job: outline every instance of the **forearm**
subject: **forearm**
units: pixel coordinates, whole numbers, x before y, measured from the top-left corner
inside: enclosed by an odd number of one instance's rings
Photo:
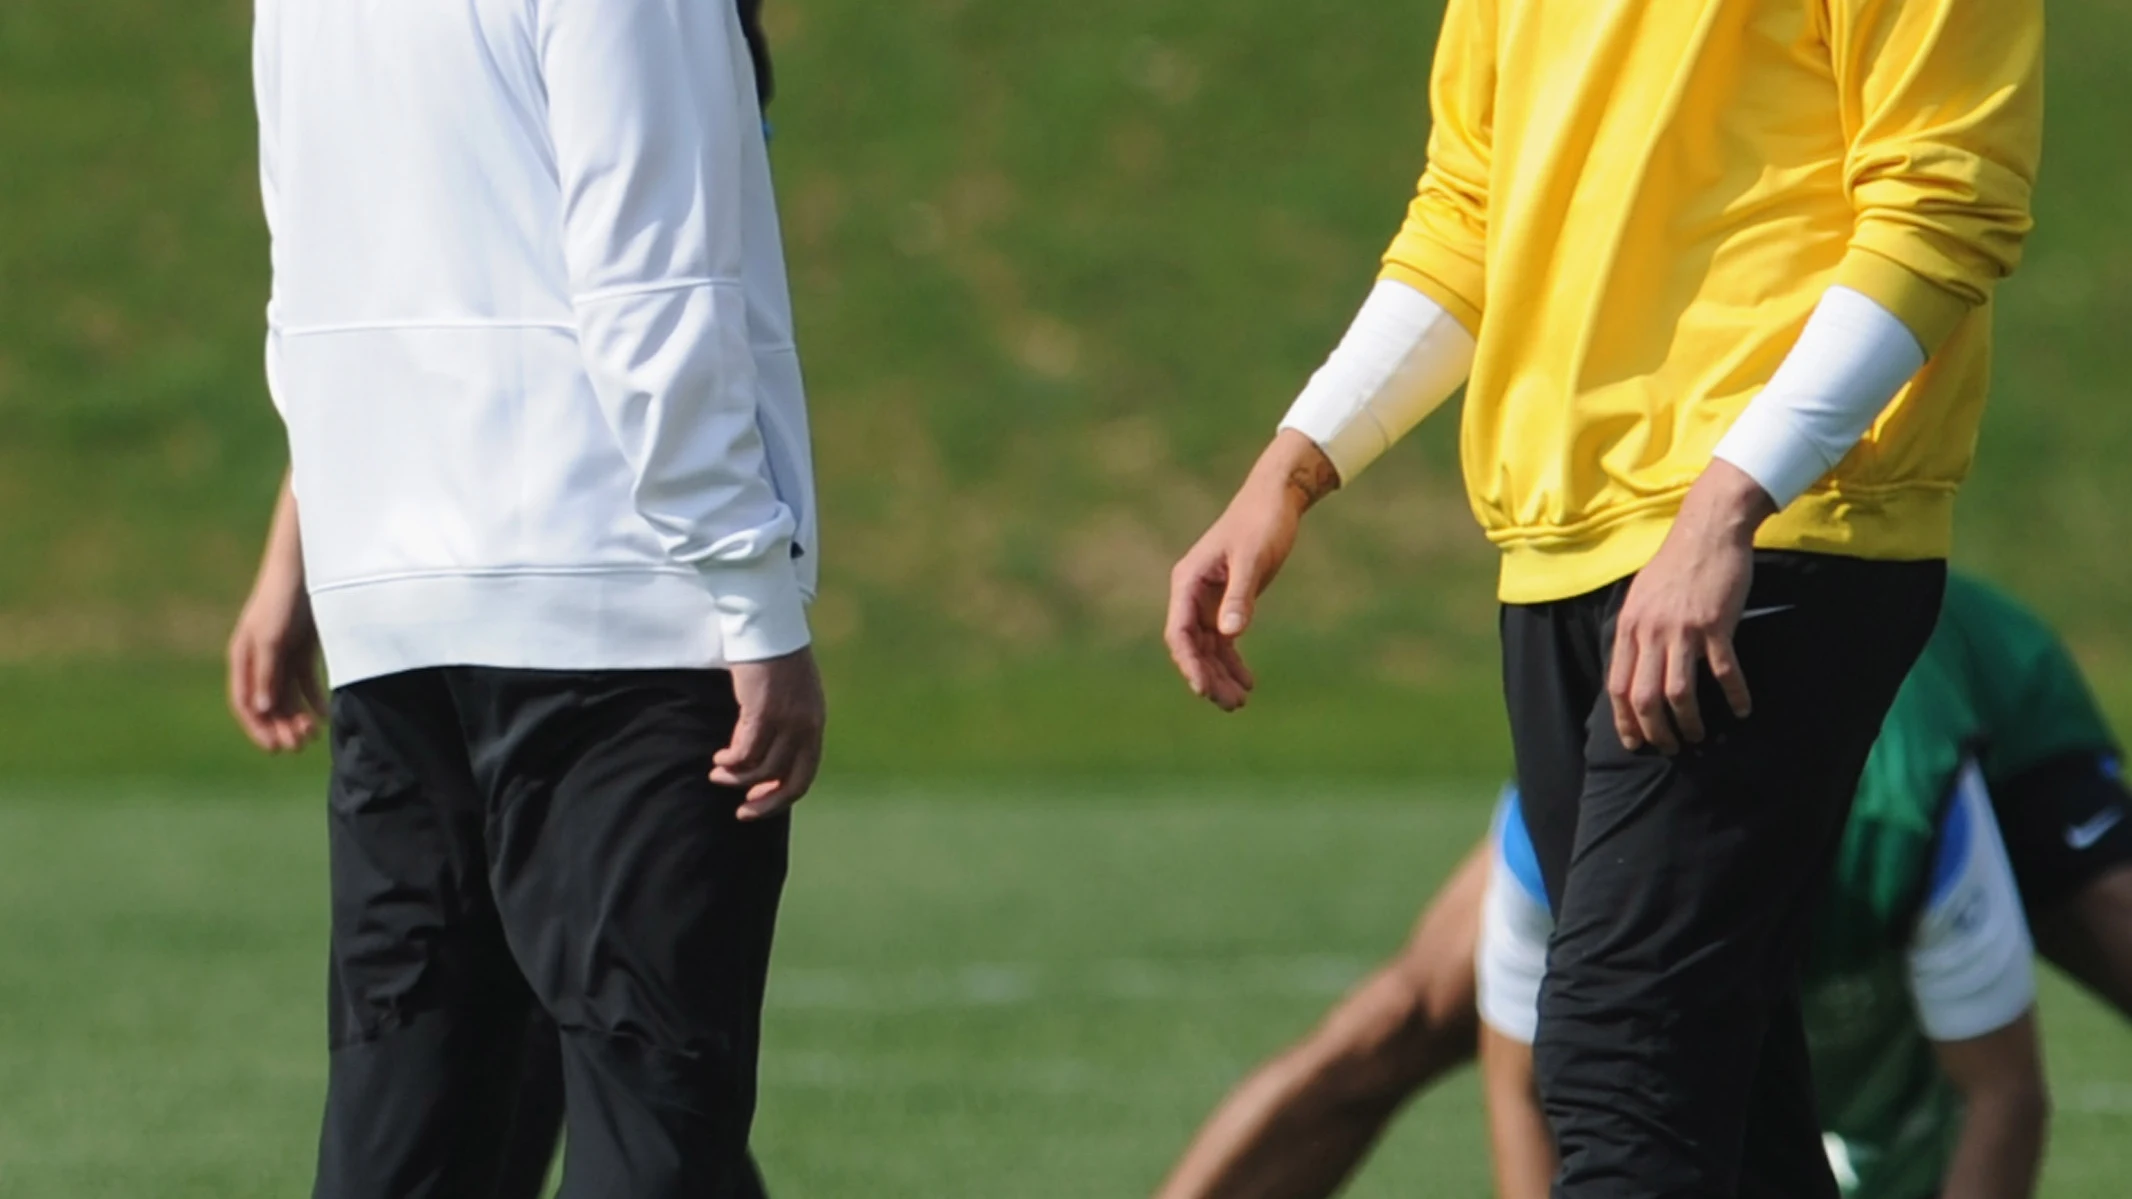
[[[285,474],[274,509],[260,565],[255,580],[255,590],[270,587],[301,591],[305,585],[298,506],[290,477]]]
[[[2026,1199],[2033,1194],[2046,1140],[2048,1100],[2040,1084],[2034,1087],[2021,1087],[1968,1095],[1960,1138],[1950,1162],[1941,1199]]]
[[[1429,920],[1402,959],[1369,978],[1335,1009],[1306,1040],[1264,1065],[1231,1094],[1204,1126],[1158,1195],[1158,1199],[1320,1199],[1335,1194],[1356,1170],[1404,1103],[1473,1055],[1474,1036],[1470,977],[1460,964],[1471,960],[1471,910],[1455,907],[1450,915],[1467,917],[1462,930]],[[1445,953],[1446,937],[1463,940],[1462,952]]]
[[[1716,448],[1714,457],[1729,462],[1756,480],[1781,510],[1834,467],[1864,435],[1879,415],[1925,363],[1925,352],[1916,335],[1896,316],[1867,296],[1845,287],[1832,287],[1820,302],[1788,356],[1761,392],[1751,401]]]
[[[1282,428],[1304,434],[1323,451],[1341,480],[1351,480],[1455,392],[1471,370],[1476,340],[1444,306],[1405,283],[1385,279],[1375,286],[1341,342],[1309,382],[1282,421]]]
[[[1338,1063],[1321,1039],[1316,1037],[1271,1061],[1237,1087],[1204,1126],[1157,1195],[1157,1199],[1317,1199],[1334,1194],[1361,1163],[1399,1107],[1403,1092],[1348,1096],[1334,1072]]]
[[[1339,489],[1342,478],[1329,456],[1309,437],[1295,430],[1285,428],[1279,431],[1257,459],[1238,492],[1238,500],[1274,495],[1299,515]]]

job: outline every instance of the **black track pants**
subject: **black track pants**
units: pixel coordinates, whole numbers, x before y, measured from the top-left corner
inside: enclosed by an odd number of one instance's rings
[[[1837,1192],[1824,1158],[1796,992],[1807,936],[1865,759],[1897,690],[1932,631],[1945,581],[1944,562],[1887,563],[1801,553],[1761,552],[1735,645],[1754,700],[1750,718],[1735,719],[1705,670],[1699,699],[1709,735],[1674,758],[1621,747],[1605,687],[1615,625],[1629,580],[1561,603],[1505,606],[1502,615],[1506,686],[1524,812],[1557,913],[1534,1048],[1537,1081],[1562,1160],[1555,1195],[1570,1199],[1833,1199]]]
[[[332,711],[330,1069],[316,1199],[524,1199],[553,1142],[558,1072],[566,1100],[566,1199],[751,1199],[763,1193],[748,1154],[764,983],[786,863],[789,820],[736,821],[739,796],[706,780],[712,754],[728,742],[737,714],[729,676],[711,671],[560,672],[445,667],[365,680],[335,691]]]

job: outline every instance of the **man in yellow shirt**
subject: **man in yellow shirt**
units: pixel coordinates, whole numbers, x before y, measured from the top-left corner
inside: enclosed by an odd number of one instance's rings
[[[1375,290],[1226,511],[1175,569],[1166,640],[1191,687],[1227,710],[1241,706],[1255,683],[1237,649],[1257,596],[1290,552],[1301,518],[1466,382],[1462,454],[1473,510],[1504,554],[1500,586],[1506,693],[1526,814],[1556,919],[1533,1054],[1567,1197],[1835,1196],[1814,1114],[1795,984],[1804,940],[1867,750],[1938,612],[1956,488],[1968,470],[1985,396],[1993,287],[2017,262],[2040,145],[2041,0],[1684,0],[1666,4],[1451,0],[1434,63],[1429,164]]]

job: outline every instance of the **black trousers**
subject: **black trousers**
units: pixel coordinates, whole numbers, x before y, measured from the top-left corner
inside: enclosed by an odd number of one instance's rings
[[[1534,1048],[1536,1077],[1562,1162],[1553,1194],[1564,1199],[1836,1199],[1816,1116],[1797,990],[1813,908],[1823,889],[1864,761],[1896,692],[1933,629],[1944,584],[1944,562],[1889,563],[1796,553],[1760,552],[1736,648],[1754,700],[1752,716],[1736,720],[1706,670],[1699,693],[1707,739],[1673,757],[1621,747],[1605,687],[1615,624],[1630,581],[1560,603],[1506,606],[1501,615],[1507,695],[1524,810],[1556,914]]]
[[[552,1148],[560,1079],[568,1141],[561,1194],[569,1199],[702,1199],[763,1194],[746,1148],[754,1106],[760,1017],[774,922],[787,864],[788,820],[743,823],[734,818],[740,797],[707,781],[711,755],[728,741],[737,716],[729,675],[710,671],[572,673],[449,667],[366,680],[337,690],[332,700],[330,1066],[316,1199],[517,1199],[536,1194]]]

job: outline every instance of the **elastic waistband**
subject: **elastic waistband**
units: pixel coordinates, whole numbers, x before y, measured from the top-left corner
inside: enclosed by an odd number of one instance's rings
[[[1947,558],[1952,546],[1955,491],[1951,485],[1918,485],[1863,492],[1835,490],[1808,493],[1763,525],[1756,539],[1757,548],[1801,551],[1867,559],[1904,561]],[[1517,529],[1489,533],[1503,550],[1498,599],[1506,603],[1545,603],[1590,593],[1641,570],[1657,552],[1679,511],[1678,502],[1642,511],[1582,537],[1540,537]]]

